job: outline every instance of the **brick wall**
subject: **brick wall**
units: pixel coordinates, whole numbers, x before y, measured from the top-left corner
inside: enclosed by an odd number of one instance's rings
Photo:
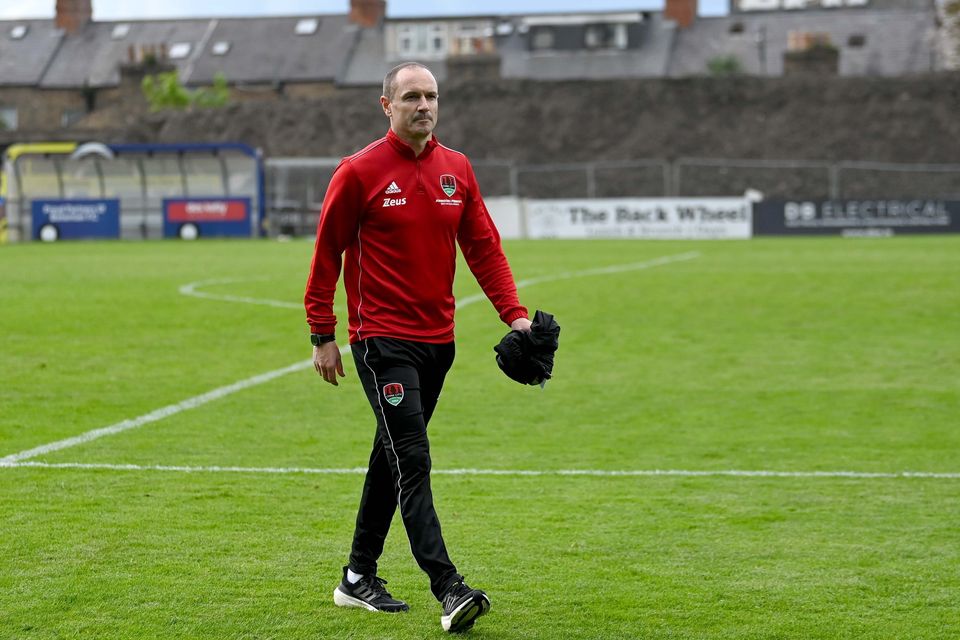
[[[53,131],[61,129],[65,112],[70,111],[76,113],[85,110],[86,102],[82,91],[69,89],[38,89],[26,87],[0,87],[0,108],[12,107],[17,110],[17,131]]]

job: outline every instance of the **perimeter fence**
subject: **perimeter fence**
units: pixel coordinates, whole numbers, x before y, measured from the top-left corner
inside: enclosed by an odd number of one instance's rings
[[[673,160],[660,159],[577,163],[527,164],[495,160],[475,160],[473,165],[484,196],[548,199],[583,198],[743,196],[748,191],[758,192],[763,198],[784,200],[899,199],[915,198],[960,200],[960,164],[887,163],[855,161],[824,162],[792,160],[753,160],[697,158],[678,158]],[[270,235],[312,235],[314,231],[326,187],[338,162],[339,158],[272,158],[266,160],[267,224]]]

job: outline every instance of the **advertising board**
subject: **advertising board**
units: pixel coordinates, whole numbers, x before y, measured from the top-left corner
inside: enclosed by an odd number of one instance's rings
[[[248,237],[252,236],[251,219],[251,202],[249,198],[172,198],[163,200],[164,237],[171,238],[194,239],[198,237]]]
[[[70,200],[35,200],[31,201],[32,223],[32,238],[50,242],[59,240],[82,239],[120,238],[120,204],[118,199],[72,199]]]
[[[755,235],[833,235],[856,236],[889,236],[901,234],[940,233],[960,233],[960,201],[929,199],[899,200],[879,199],[875,200],[819,200],[797,201],[766,201],[755,203],[753,213]]]
[[[569,200],[526,200],[526,229],[528,238],[627,238],[650,239],[745,239],[752,235],[752,212],[750,202],[744,198],[661,198],[627,199],[611,199]]]

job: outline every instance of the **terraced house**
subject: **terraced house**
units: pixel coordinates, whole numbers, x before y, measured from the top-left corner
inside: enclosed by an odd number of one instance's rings
[[[346,87],[377,86],[389,68],[403,59],[427,62],[442,82],[450,78],[521,78],[543,80],[680,77],[731,72],[771,76],[797,73],[894,76],[938,71],[950,63],[950,31],[941,26],[934,0],[735,0],[727,17],[698,17],[696,0],[667,0],[662,11],[592,12],[402,18],[389,18],[384,0],[350,0],[344,14],[274,17],[120,21],[93,21],[91,0],[57,0],[54,19],[0,20],[0,144],[52,131],[96,131],[138,118],[148,108],[140,90],[144,74],[174,68],[186,87],[209,86],[219,72],[226,77],[234,101],[309,99]]]

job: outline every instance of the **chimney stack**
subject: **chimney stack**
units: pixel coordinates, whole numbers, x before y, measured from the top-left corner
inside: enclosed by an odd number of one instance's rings
[[[697,13],[697,0],[666,0],[665,4],[664,15],[666,19],[673,20],[679,28],[685,28],[690,26],[695,20]]]
[[[385,15],[386,8],[386,4],[385,0],[350,0],[350,12],[349,17],[350,21],[362,27],[375,27],[381,22]]]
[[[57,0],[55,22],[56,27],[63,30],[68,34],[72,34],[78,31],[87,23],[91,21],[92,17],[92,0]]]

